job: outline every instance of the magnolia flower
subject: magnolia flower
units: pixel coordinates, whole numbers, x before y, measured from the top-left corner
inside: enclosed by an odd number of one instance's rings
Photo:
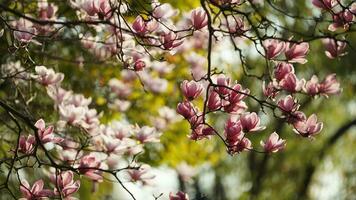
[[[61,119],[73,125],[80,124],[81,122],[84,118],[87,108],[81,107],[77,107],[71,104],[67,105],[65,105],[61,104],[60,106],[59,104],[59,112]]]
[[[285,62],[279,62],[276,67],[274,71],[274,76],[276,79],[276,80],[280,81],[286,77],[289,73],[294,73],[294,69],[293,65]]]
[[[234,117],[230,117],[227,121],[225,125],[224,132],[226,140],[229,145],[229,146],[233,146],[237,144],[237,142],[241,140],[244,136],[242,129],[241,122],[236,120],[236,118]]]
[[[305,80],[303,79],[299,80],[294,73],[289,73],[279,82],[279,86],[283,89],[289,92],[294,93],[300,91],[303,87],[305,83]]]
[[[203,90],[203,86],[199,83],[195,81],[190,81],[184,80],[181,84],[181,89],[183,94],[188,100],[192,100],[196,98],[201,94]]]
[[[137,60],[136,62],[135,60],[134,66],[134,70],[137,71],[142,71],[146,66],[145,62],[142,60]]]
[[[129,109],[131,105],[131,101],[122,100],[118,99],[115,99],[114,101],[109,104],[108,105],[109,108],[115,110],[122,112],[125,112]]]
[[[182,115],[184,118],[189,119],[194,116],[196,112],[194,106],[188,101],[184,101],[180,103],[178,103],[177,108],[176,110],[178,114]]]
[[[335,31],[339,28],[346,30],[349,28],[350,24],[352,24],[354,16],[354,15],[351,11],[347,9],[348,10],[342,11],[338,12],[340,13],[333,14],[333,23],[329,25],[328,30],[331,31]]]
[[[287,43],[286,48],[285,55],[288,61],[292,63],[297,63],[304,64],[307,62],[306,55],[308,53],[309,49],[309,44],[306,42],[304,42],[299,44],[293,43],[295,44]]]
[[[169,200],[189,200],[189,198],[188,194],[187,194],[183,192],[179,191],[175,194],[171,192],[169,194]]]
[[[333,59],[346,55],[345,50],[347,43],[345,42],[335,40],[337,39],[327,38],[322,40],[324,44],[326,49],[325,53],[328,58]]]
[[[283,52],[284,52],[285,48],[285,42],[274,39],[269,39],[262,42],[264,49],[265,47],[266,54],[267,55],[265,55],[267,59],[272,59],[276,57]]]
[[[74,176],[72,171],[64,171],[66,172],[62,172],[58,175],[53,175],[50,177],[52,184],[53,182],[56,186],[56,188],[54,190],[54,194],[57,195],[61,194],[61,196],[65,198],[67,200],[73,200],[75,199],[70,196],[79,190],[80,185],[80,181],[79,180],[75,181],[73,179]],[[57,190],[59,189],[60,191]]]
[[[37,76],[35,76],[36,80],[40,83],[45,86],[51,85],[55,85],[61,83],[64,78],[64,74],[62,73],[54,73],[56,72],[52,69],[48,69],[44,66],[36,66],[35,69]]]
[[[26,138],[25,136],[21,135],[19,141],[19,148],[18,150],[23,153],[26,154],[31,154],[33,152],[35,143],[36,143],[36,140],[34,136],[30,135]]]
[[[19,41],[25,43],[29,43],[36,34],[36,30],[33,26],[32,22],[26,20],[22,18],[20,20],[16,21],[15,29],[16,29],[13,34],[14,34],[14,37]]]
[[[272,83],[274,82],[269,82],[267,86],[266,87],[265,81],[263,81],[262,86],[263,93],[267,98],[271,98],[272,100],[276,97],[279,92],[276,88],[274,84]]]
[[[275,153],[281,150],[285,147],[286,141],[280,138],[278,134],[275,132],[274,131],[264,143],[264,141],[260,141],[261,146],[263,147],[266,152],[271,153]]]
[[[165,19],[165,20],[178,14],[178,10],[174,9],[173,9],[171,5],[167,3],[161,4],[156,1],[153,1],[152,5],[153,9],[152,13],[153,17],[157,18],[158,19]]]
[[[91,97],[87,98],[82,94],[73,94],[75,95],[71,95],[68,102],[66,103],[74,105],[76,107],[85,107],[89,105],[92,101]]]
[[[141,143],[146,143],[159,142],[160,140],[159,138],[161,134],[156,132],[156,129],[152,127],[144,126],[140,128],[138,127],[137,126],[138,130],[135,136],[135,138]]]
[[[139,15],[138,15],[132,25],[132,27],[135,31],[136,33],[141,34],[145,34],[147,32],[145,24],[145,22],[141,16]]]
[[[183,40],[178,37],[175,33],[170,31],[171,32],[166,33],[165,32],[161,38],[161,43],[164,49],[169,50],[171,50],[176,47],[180,46],[183,42]]]
[[[311,79],[310,80],[306,82],[305,87],[303,88],[305,92],[309,95],[313,96],[319,93],[319,88],[320,86],[319,81],[317,76],[313,75]]]
[[[317,7],[322,9],[329,10],[333,8],[337,3],[337,1],[335,0],[312,0],[313,5]]]
[[[318,134],[322,129],[323,127],[323,123],[321,122],[317,122],[317,116],[314,114],[313,114],[307,119],[302,121],[298,121],[293,124],[295,129],[294,130],[296,133],[304,137],[313,137],[313,136]]]
[[[79,6],[90,16],[95,16],[96,14],[100,14],[104,16],[110,15],[109,14],[111,10],[109,0],[84,0]]]
[[[54,145],[54,144],[62,142],[64,139],[57,137],[54,136],[54,127],[52,126],[50,126],[46,128],[45,123],[46,122],[42,119],[39,119],[34,125],[37,129],[37,131],[39,138],[41,142],[46,148],[48,150],[49,150],[53,149]]]
[[[125,98],[131,94],[132,90],[128,85],[119,80],[115,78],[111,79],[110,79],[108,84],[112,92],[116,94],[119,98]]]
[[[340,84],[336,79],[336,74],[330,74],[321,82],[319,86],[319,90],[320,94],[322,94],[326,96],[326,97],[331,94],[339,94],[341,91]]]
[[[155,78],[151,77],[151,79],[145,79],[144,82],[145,86],[147,86],[147,89],[153,92],[154,93],[160,93],[165,92],[168,86],[168,81],[166,79],[160,78]]]
[[[263,130],[265,129],[265,126],[260,126],[260,120],[256,113],[255,112],[249,113],[247,112],[240,117],[239,121],[241,122],[241,126],[242,126],[244,132],[253,132]]]
[[[250,93],[249,89],[242,89],[242,86],[239,84],[235,84],[229,94],[226,102],[223,106],[225,111],[231,113],[240,113],[246,110],[247,109],[247,105],[242,100]]]
[[[247,138],[245,137],[243,138],[237,142],[234,146],[229,146],[228,149],[228,153],[231,154],[239,153],[243,151],[247,151],[252,149],[252,144],[250,140]]]
[[[29,184],[26,180],[23,180],[21,181],[20,190],[23,196],[24,197],[20,199],[22,200],[30,200],[47,198],[53,196],[53,192],[52,191],[48,189],[44,189],[44,183],[42,179],[40,179],[35,182],[32,187]]]
[[[85,156],[84,156],[80,159],[80,163],[78,167],[78,169],[80,173],[85,175],[86,176],[91,180],[101,182],[103,178],[102,179],[101,172],[97,169],[100,169],[100,162],[94,154],[89,154]]]
[[[132,182],[143,182],[141,183],[145,185],[149,184],[150,180],[152,180],[155,176],[156,175],[149,174],[150,169],[151,169],[149,165],[145,164],[142,165],[138,168],[140,169],[131,169],[127,171],[128,174]]]
[[[280,109],[284,112],[285,112],[289,113],[294,112],[298,110],[300,105],[298,104],[294,98],[290,95],[289,95],[284,98],[279,100],[277,104]]]
[[[208,102],[207,103],[207,107],[210,111],[214,111],[220,108],[222,104],[221,101],[222,101],[221,98],[220,98],[218,93],[214,91],[211,91],[209,94]]]
[[[60,87],[53,85],[49,85],[47,88],[47,93],[50,98],[54,101],[55,105],[56,106],[60,105],[63,102],[69,99],[72,95],[72,91],[68,91]]]
[[[202,121],[195,121],[193,124],[190,120],[192,132],[191,133],[189,136],[189,139],[197,141],[202,139],[209,138],[213,135],[214,135],[214,130],[210,127],[203,124],[202,125]],[[204,118],[200,117],[193,117],[193,119],[197,120],[201,120]]]
[[[242,18],[229,15],[227,18],[226,26],[227,26],[229,33],[237,35],[240,35],[247,31],[247,27],[246,29],[245,24]]]
[[[219,95],[224,96],[228,95],[231,92],[229,88],[228,88],[230,85],[230,78],[227,77],[223,74],[221,74],[219,75],[215,77],[214,76],[217,85],[219,85],[214,88],[214,89]]]
[[[43,1],[39,2],[38,3],[38,7],[39,17],[44,20],[53,19],[56,12],[58,9],[58,7],[51,3],[50,5],[46,0]]]
[[[114,154],[118,155],[122,153],[127,146],[126,145],[124,141],[122,140],[117,139],[114,135],[100,135],[100,137],[102,140],[104,148],[104,151],[108,153],[109,154]]]
[[[207,25],[208,21],[208,17],[204,9],[200,7],[201,8],[198,8],[194,9],[191,13],[190,19],[193,26],[195,30],[199,30],[203,28]]]

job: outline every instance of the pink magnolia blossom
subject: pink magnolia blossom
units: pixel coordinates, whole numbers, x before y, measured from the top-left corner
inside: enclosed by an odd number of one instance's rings
[[[169,193],[169,200],[189,200],[189,198],[188,194],[185,193],[181,191],[179,191],[175,194],[172,192]]]
[[[327,39],[323,39],[323,43],[324,43],[326,49],[325,53],[328,58],[333,59],[346,55],[345,50],[347,43],[345,42],[335,40],[337,39],[328,38]]]
[[[235,84],[232,88],[229,95],[228,96],[227,101],[225,105],[223,105],[226,112],[238,114],[244,112],[247,108],[247,107],[246,103],[242,101],[250,92],[249,89],[243,89],[241,85],[239,84]]]
[[[73,94],[75,95],[71,95],[68,101],[68,104],[72,104],[73,105],[76,107],[86,107],[92,102],[92,98],[91,97],[87,98],[82,94]]]
[[[111,10],[109,0],[84,0],[80,6],[89,16],[94,16],[97,14],[99,14],[103,16],[107,16],[110,12]]]
[[[195,114],[196,112],[194,106],[188,101],[184,101],[180,103],[178,103],[177,108],[177,113],[181,115],[185,118],[188,119],[192,118]]]
[[[280,109],[284,112],[291,113],[289,112],[294,112],[298,110],[300,105],[298,104],[294,98],[290,95],[289,95],[284,98],[279,100],[277,104]]]
[[[244,136],[242,129],[241,122],[239,121],[234,117],[230,117],[227,121],[225,125],[224,132],[226,140],[229,146],[233,146],[237,144]]]
[[[230,85],[230,78],[227,77],[223,74],[221,74],[215,77],[217,86],[214,88],[217,93],[222,96],[226,96],[226,95],[230,94],[231,90],[228,88]]]
[[[72,95],[72,91],[68,91],[60,87],[53,85],[49,85],[47,88],[47,93],[50,98],[54,101],[55,105],[56,106],[60,105],[63,102],[69,99]]]
[[[108,84],[112,92],[116,94],[119,98],[125,98],[129,96],[131,94],[132,90],[129,86],[120,80],[113,78],[114,79],[110,79]]]
[[[36,30],[33,26],[32,22],[26,20],[21,18],[21,19],[16,22],[15,29],[16,29],[13,34],[14,34],[14,37],[19,41],[25,43],[29,43],[33,38],[36,34]]]
[[[76,107],[75,105],[71,104],[64,105],[62,104],[60,105],[59,106],[59,112],[61,119],[62,120],[72,125],[76,125],[81,124],[81,123],[84,118],[87,108],[83,107]]]
[[[39,138],[41,142],[46,148],[50,150],[51,149],[54,147],[54,144],[62,142],[63,140],[62,138],[56,137],[55,136],[53,130],[54,132],[54,127],[52,126],[50,126],[46,128],[45,123],[46,122],[42,119],[39,119],[34,125],[37,129],[37,131]]]
[[[135,60],[134,66],[134,70],[137,71],[141,71],[146,67],[146,63],[142,60],[137,60],[136,62]]]
[[[198,140],[200,140],[208,138],[209,139],[213,134],[214,136],[214,130],[210,127],[203,124],[202,125],[202,121],[198,122],[196,122],[192,125],[191,123],[192,131],[190,135],[189,134],[189,139],[197,141]],[[198,118],[194,118],[197,119],[202,119],[202,117]]]
[[[44,189],[44,183],[42,179],[40,179],[35,182],[32,187],[29,184],[26,180],[23,180],[21,181],[20,190],[23,196],[22,200],[29,200],[40,199],[44,199],[53,196],[53,192],[52,191],[48,189]]]
[[[136,139],[141,143],[148,143],[159,142],[160,140],[159,138],[161,134],[157,132],[155,128],[146,126],[144,126],[140,128],[138,126],[138,130],[135,136]]]
[[[21,152],[25,154],[31,154],[33,152],[35,143],[36,143],[36,140],[34,136],[30,135],[27,138],[24,136],[22,134],[19,140],[19,149],[17,149]]]
[[[221,98],[220,98],[218,93],[214,91],[211,91],[209,95],[208,101],[207,103],[207,107],[210,111],[214,111],[219,109],[221,106],[222,105],[221,102],[222,101]]]
[[[100,162],[94,154],[90,154],[83,156],[80,160],[80,165],[79,163],[78,169],[80,173],[85,175],[86,176],[91,180],[101,182],[103,178],[102,179],[101,172],[97,169],[100,169]]]
[[[132,27],[135,31],[136,33],[141,34],[145,34],[147,30],[146,29],[145,22],[141,16],[139,14],[139,17],[138,15],[132,25]]]
[[[245,137],[240,140],[238,140],[238,142],[233,146],[229,146],[228,149],[228,153],[231,154],[239,153],[243,151],[247,151],[252,149],[252,145],[251,141],[247,138]]]
[[[64,74],[60,73],[56,73],[53,69],[48,69],[44,66],[36,66],[35,69],[37,76],[35,77],[38,82],[45,86],[54,85],[59,84],[64,78]]]
[[[247,31],[247,29],[244,22],[242,18],[233,16],[228,16],[226,24],[227,28],[230,33],[238,36],[243,34],[243,33]]]
[[[142,182],[142,184],[146,185],[150,183],[150,181],[156,176],[149,173],[151,168],[150,167],[150,166],[146,164],[142,164],[138,169],[131,169],[127,171],[128,174],[131,180],[131,181],[136,182]]]
[[[206,13],[203,8],[195,8],[191,13],[190,19],[193,26],[195,30],[199,30],[203,28],[207,25],[208,21],[208,17]]]
[[[279,62],[276,67],[274,71],[274,76],[276,79],[276,80],[280,81],[284,78],[290,73],[294,73],[294,69],[293,65],[285,62]]]
[[[161,37],[161,42],[164,49],[168,50],[172,50],[172,49],[177,47],[181,45],[183,42],[183,40],[178,37],[175,33],[170,31],[170,32],[163,34],[162,39]]]
[[[308,53],[309,49],[309,45],[307,42],[303,42],[299,44],[294,43],[296,44],[287,43],[286,48],[285,55],[288,61],[292,63],[297,63],[304,64],[307,62],[306,55]]]
[[[267,59],[272,59],[276,57],[285,51],[285,42],[274,39],[268,39],[264,41],[263,42],[263,47],[265,48],[266,54],[267,55],[265,55]]]
[[[272,100],[276,97],[279,92],[273,83],[274,82],[269,82],[267,85],[267,87],[265,81],[263,81],[262,86],[263,93],[267,98],[271,98]]]
[[[336,74],[330,74],[321,82],[319,86],[319,90],[320,94],[327,96],[330,95],[335,94],[339,94],[341,91],[340,84],[336,79]]]
[[[337,1],[335,0],[312,0],[313,5],[317,7],[322,9],[329,10],[333,8],[337,3]]]
[[[317,116],[314,114],[312,114],[308,119],[301,121],[297,121],[297,122],[293,124],[295,129],[294,129],[297,134],[299,134],[304,137],[312,137],[316,135],[321,131],[323,127],[323,123],[317,121]]]
[[[158,22],[154,20],[145,21],[139,14],[139,17],[138,15],[132,25],[133,30],[134,29],[137,34],[142,35],[146,34],[147,33],[155,31],[159,26]]]
[[[235,84],[232,88],[230,95],[228,97],[228,101],[231,103],[236,103],[242,101],[245,97],[246,99],[246,96],[250,94],[250,90],[248,89],[243,89],[241,85],[239,84]]]
[[[196,98],[201,94],[203,90],[203,85],[202,87],[201,83],[191,80],[193,81],[190,81],[184,80],[181,84],[181,89],[183,94],[188,100],[192,100]]]
[[[243,113],[248,107],[246,103],[242,101],[238,101],[238,102],[229,103],[226,105],[224,105],[224,111],[229,112],[227,113],[239,114]]]
[[[297,111],[290,113],[285,117],[287,117],[286,119],[287,123],[292,124],[294,124],[300,121],[305,121],[306,119],[306,117],[304,113],[300,111]]]
[[[72,195],[77,192],[80,186],[80,182],[79,180],[75,181],[73,180],[74,176],[72,171],[64,171],[66,172],[62,172],[58,175],[53,175],[50,177],[52,184],[53,182],[56,186],[56,188],[54,190],[54,194],[57,195],[62,194],[60,195],[66,199],[64,200],[74,200],[74,198],[72,198]],[[60,192],[58,190],[59,188]]]
[[[279,86],[283,89],[287,91],[292,93],[299,92],[303,87],[305,83],[305,80],[303,79],[299,80],[294,73],[289,73],[279,82]]]
[[[47,3],[47,1],[40,1],[42,2],[38,2],[39,14],[40,19],[46,20],[54,18],[54,16],[56,12],[58,9],[58,7],[51,3],[52,4]]]
[[[167,19],[174,16],[178,14],[179,11],[173,8],[170,4],[166,3],[161,4],[156,1],[153,1],[152,5],[153,9],[152,16],[158,19],[168,20]]]
[[[339,13],[333,14],[333,23],[329,25],[328,30],[332,31],[336,31],[339,28],[341,28],[345,30],[349,29],[350,24],[353,22],[354,15],[350,10],[346,10],[344,11],[340,11]]]
[[[241,125],[245,133],[249,132],[253,132],[263,130],[266,128],[264,126],[260,126],[260,120],[258,116],[255,112],[250,113],[246,112],[248,113],[244,113],[240,118]]]
[[[265,152],[271,153],[275,153],[283,149],[284,149],[285,145],[286,145],[286,141],[280,138],[278,134],[275,132],[273,132],[268,138],[264,143],[264,141],[260,141],[261,146],[264,148]]]
[[[318,94],[319,92],[320,85],[319,82],[317,75],[316,77],[314,74],[310,80],[306,82],[304,89],[305,92],[309,95],[313,96]]]

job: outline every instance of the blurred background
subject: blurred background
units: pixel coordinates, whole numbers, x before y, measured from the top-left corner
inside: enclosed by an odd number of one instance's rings
[[[232,156],[228,155],[224,146],[216,137],[210,140],[190,141],[187,136],[190,132],[188,122],[179,119],[162,130],[161,144],[150,146],[138,159],[153,165],[156,178],[150,186],[138,186],[127,182],[128,187],[139,200],[154,199],[153,195],[158,196],[163,193],[162,199],[167,199],[168,193],[180,190],[188,193],[192,199],[221,200],[250,199],[314,199],[319,200],[356,199],[356,65],[356,34],[354,29],[346,36],[351,45],[347,48],[348,54],[340,59],[330,60],[325,56],[323,43],[319,40],[311,41],[308,63],[304,65],[295,64],[296,73],[303,77],[311,77],[314,73],[321,77],[335,72],[343,90],[340,95],[327,98],[303,99],[302,109],[306,114],[317,113],[318,119],[324,123],[324,129],[314,140],[303,138],[295,134],[290,126],[260,112],[262,123],[268,128],[252,138],[252,142],[257,146],[261,140],[275,130],[288,142],[284,151],[271,155],[261,154],[254,152],[245,152]],[[139,81],[136,82],[135,90],[129,99],[133,104],[125,114],[107,109],[106,84],[112,77],[121,78],[121,66],[114,61],[102,61],[95,59],[77,40],[45,41],[41,47],[33,47],[32,58],[45,66],[54,68],[65,74],[64,85],[68,88],[94,98],[92,105],[102,113],[102,122],[123,119],[140,124],[153,124],[152,117],[157,115],[160,108],[165,105],[173,109],[182,98],[178,87],[182,80],[192,79],[190,74],[192,66],[186,54],[164,55],[164,59],[175,67],[165,77],[168,81],[168,86],[165,92],[158,94],[144,92]],[[262,97],[261,81],[245,76],[236,52],[228,39],[217,42],[213,54],[213,66],[223,71],[245,87],[251,89],[256,96]],[[80,199],[87,200],[104,199],[125,200],[129,198],[119,185],[109,182],[102,183],[97,192],[92,193],[93,185],[88,181],[82,183],[80,190]],[[295,20],[274,10],[267,1],[260,0],[260,8],[277,23],[287,26],[292,30],[308,33],[314,24],[301,20]],[[311,16],[319,16],[321,12],[312,7],[311,0],[286,1],[278,0],[271,3],[292,14]],[[246,50],[246,59],[252,73],[258,73],[264,70],[264,60],[253,51],[249,42],[242,40],[236,42]],[[12,59],[26,63],[25,56],[13,55],[7,47],[7,36],[0,38],[0,58],[2,65]],[[183,1],[165,0],[183,14],[200,5],[198,0]],[[43,104],[37,105],[40,109],[33,111],[39,116],[45,116],[52,107],[43,99]],[[226,116],[216,114],[210,120],[222,131]],[[254,102],[247,100],[250,110],[258,112],[260,107]],[[197,50],[189,55],[205,58],[207,53],[202,50]],[[282,36],[287,37],[291,33],[280,30]],[[59,7],[60,12],[66,8]],[[8,147],[1,146],[2,151]],[[295,38],[303,38],[296,34]],[[7,94],[0,91],[1,96]],[[194,40],[200,40],[198,35]],[[24,50],[23,55],[28,54]]]

